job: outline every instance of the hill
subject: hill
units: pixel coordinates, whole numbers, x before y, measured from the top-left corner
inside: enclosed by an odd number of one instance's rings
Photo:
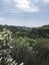
[[[4,25],[0,25],[0,31],[2,31],[4,27],[5,28],[6,28],[13,32],[14,37],[16,33],[16,36],[20,37],[19,36],[25,37],[24,36],[26,37],[33,38],[42,38],[40,37],[45,38],[49,38],[49,25],[45,25],[40,27],[34,28],[27,27],[23,26],[12,26]]]

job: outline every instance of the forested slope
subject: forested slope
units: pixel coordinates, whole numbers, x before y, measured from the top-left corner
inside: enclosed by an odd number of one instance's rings
[[[4,25],[0,25],[0,31],[2,31],[4,27],[5,28],[6,28],[13,32],[14,36],[16,33],[17,36],[21,36],[24,37],[24,36],[32,38],[41,38],[39,37],[45,38],[49,38],[49,25],[45,25],[40,27],[34,28],[29,27],[17,26],[12,26]]]
[[[41,27],[35,28],[25,27],[21,26],[23,27],[19,26],[12,26],[4,25],[0,25],[0,65],[49,65],[49,25],[46,25]]]

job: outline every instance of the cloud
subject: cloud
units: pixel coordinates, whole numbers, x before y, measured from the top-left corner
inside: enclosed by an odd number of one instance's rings
[[[36,4],[38,0],[32,0],[34,1],[30,0],[2,0],[1,3],[3,2],[4,3],[0,5],[2,6],[1,11],[4,13],[9,13],[7,12],[12,13],[26,12],[38,12],[39,10],[38,6],[34,5]],[[32,1],[32,2],[31,3],[31,1]],[[34,4],[34,2],[35,2],[35,3]]]
[[[15,4],[16,2],[16,7],[20,10],[26,12],[38,12],[39,10],[39,8],[33,4],[32,4],[30,0],[14,0]]]
[[[3,20],[2,16],[1,18],[0,16],[0,21]]]
[[[6,24],[11,25],[12,24],[13,25],[14,24],[13,20],[7,19],[9,18],[0,17],[0,24],[5,25]]]
[[[6,9],[2,12],[4,13],[8,13],[15,14],[20,12],[18,11],[13,8],[9,9],[11,8],[7,9]]]
[[[10,2],[12,0],[3,0],[6,2]]]
[[[7,21],[5,18],[1,17],[0,18],[0,24],[2,24]]]
[[[0,17],[0,23],[3,21],[7,20],[6,19],[2,17]]]
[[[44,0],[45,3],[48,3],[49,1],[49,0]]]
[[[14,9],[14,5],[11,0],[3,0],[0,2],[4,4],[1,4],[0,9],[1,7],[0,12],[1,10],[0,14],[3,13],[16,13],[17,12],[15,8]]]
[[[1,12],[0,12],[1,15],[3,13]]]
[[[35,3],[36,3],[40,0],[33,0],[34,2]]]

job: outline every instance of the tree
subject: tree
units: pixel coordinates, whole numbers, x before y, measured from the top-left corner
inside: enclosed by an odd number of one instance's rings
[[[11,33],[8,29],[7,31],[4,27],[4,29],[1,33],[0,31],[0,65],[12,65],[10,64],[15,65],[16,65],[15,61],[13,61],[13,59],[10,54],[13,47],[14,47],[13,42],[13,40],[11,36],[12,32]]]
[[[24,62],[24,65],[28,65],[26,64],[30,65],[31,64],[32,65],[33,63],[33,59],[36,53],[36,50],[34,50],[34,47],[36,47],[36,41],[32,39],[24,37],[25,38],[21,37],[14,39],[15,41],[15,47],[12,51],[11,55],[16,62],[18,62],[19,65],[21,62]],[[15,54],[14,52],[15,50]]]

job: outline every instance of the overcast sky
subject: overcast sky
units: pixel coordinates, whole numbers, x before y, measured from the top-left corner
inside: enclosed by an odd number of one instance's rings
[[[0,24],[4,24],[2,25],[6,24],[11,25],[22,26],[35,27],[44,25],[49,24],[49,0],[0,0]]]

